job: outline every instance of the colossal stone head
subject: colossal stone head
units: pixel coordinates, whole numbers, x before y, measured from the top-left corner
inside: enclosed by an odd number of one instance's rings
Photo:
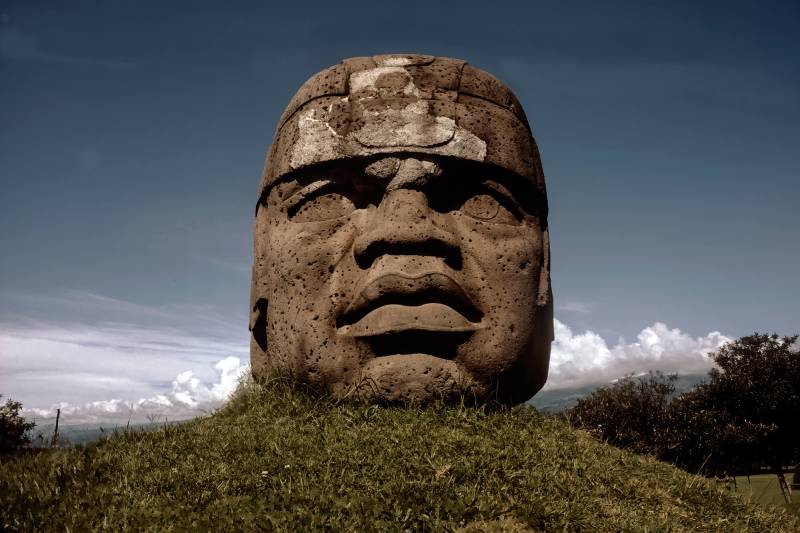
[[[254,260],[251,293],[251,362],[254,375],[287,374],[317,389],[341,396],[356,392],[382,401],[422,401],[468,397],[515,403],[529,399],[546,381],[553,329],[545,184],[538,151],[524,113],[514,94],[494,77],[460,60],[419,55],[386,55],[348,59],[315,75],[300,88],[281,117],[265,165],[256,212]]]

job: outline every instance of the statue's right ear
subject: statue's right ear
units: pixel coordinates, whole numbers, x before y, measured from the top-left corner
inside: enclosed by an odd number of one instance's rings
[[[267,316],[270,288],[270,282],[268,268],[268,252],[269,238],[266,211],[266,207],[259,202],[256,212],[254,231],[254,252],[251,283],[249,318],[249,329],[251,333],[251,364],[255,366],[266,361],[266,353],[268,344],[267,333]]]
[[[264,298],[259,298],[251,305],[249,327],[252,336],[252,340],[255,344],[254,348],[257,346],[260,351],[266,353],[267,347],[267,336],[266,332],[267,324],[268,299]]]

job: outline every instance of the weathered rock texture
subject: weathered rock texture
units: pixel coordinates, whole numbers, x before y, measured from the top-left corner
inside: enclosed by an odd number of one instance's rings
[[[254,261],[251,294],[251,361],[254,374],[287,373],[312,386],[340,396],[355,392],[388,401],[422,401],[466,395],[479,399],[494,397],[509,403],[523,402],[539,390],[546,380],[553,331],[546,193],[540,158],[525,115],[515,96],[496,78],[460,60],[419,55],[386,55],[347,59],[310,78],[293,97],[281,119],[266,161],[256,213]]]

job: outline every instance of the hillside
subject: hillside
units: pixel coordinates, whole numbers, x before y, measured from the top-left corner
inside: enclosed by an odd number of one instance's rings
[[[477,407],[412,409],[388,408],[314,398],[281,384],[252,385],[240,391],[227,407],[215,415],[151,432],[129,431],[83,447],[23,456],[5,464],[0,471],[0,529],[19,531],[126,529],[159,531],[206,530],[431,530],[506,531],[510,530],[629,531],[800,531],[800,523],[777,508],[747,504],[737,496],[717,489],[712,482],[685,474],[665,464],[609,447],[527,407],[492,412]]]

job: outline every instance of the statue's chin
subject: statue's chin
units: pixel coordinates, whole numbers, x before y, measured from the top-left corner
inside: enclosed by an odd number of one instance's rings
[[[359,394],[383,401],[417,403],[441,400],[450,402],[463,396],[466,400],[470,400],[483,397],[487,391],[474,380],[465,369],[453,361],[425,354],[403,354],[378,357],[367,362],[362,368],[359,390]]]

